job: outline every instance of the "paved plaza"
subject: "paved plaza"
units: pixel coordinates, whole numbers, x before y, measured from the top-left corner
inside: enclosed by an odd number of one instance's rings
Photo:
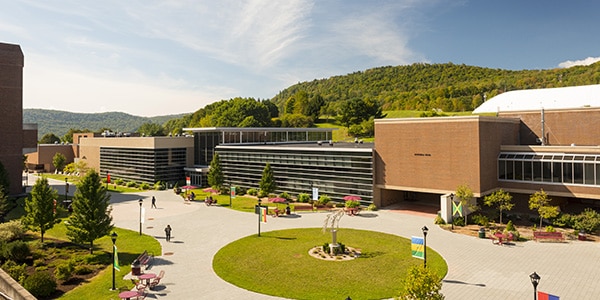
[[[406,237],[422,235],[421,229],[425,224],[429,229],[427,245],[442,255],[448,264],[448,274],[444,279],[442,293],[449,299],[531,299],[534,290],[528,276],[535,271],[542,277],[537,290],[560,296],[560,300],[571,299],[598,299],[600,292],[600,243],[573,241],[563,243],[540,243],[532,241],[501,246],[495,245],[489,240],[453,233],[439,228],[434,224],[432,215],[405,212],[397,206],[373,212],[364,212],[355,217],[345,216],[340,220],[340,228],[352,228],[378,231]],[[237,287],[219,278],[212,269],[212,259],[218,250],[234,240],[257,233],[257,218],[254,214],[235,211],[225,207],[207,206],[202,203],[184,203],[181,197],[169,190],[122,194],[112,194],[113,217],[115,226],[139,231],[139,199],[144,199],[145,213],[143,227],[143,232],[156,238],[162,245],[163,253],[157,253],[151,271],[165,270],[166,274],[157,290],[149,293],[146,299],[281,299],[275,297],[254,293]],[[298,217],[268,218],[267,224],[261,224],[261,231],[308,227],[322,227],[326,213],[300,213]],[[164,227],[169,224],[173,228],[171,242],[167,243],[164,238]],[[157,209],[150,209],[152,196],[156,197]],[[51,181],[60,192],[64,193],[59,181]],[[349,295],[340,295],[341,300]],[[387,269],[394,266],[380,266]],[[120,239],[117,243],[127,243]]]

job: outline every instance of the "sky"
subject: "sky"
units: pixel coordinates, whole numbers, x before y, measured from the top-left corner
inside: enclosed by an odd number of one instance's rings
[[[194,112],[208,104],[237,97],[269,99],[293,84],[384,66],[409,65],[415,63],[451,63],[512,70],[565,68],[575,65],[585,65],[600,60],[600,41],[598,37],[600,1],[516,0],[391,0],[387,1],[349,0],[237,0],[175,0],[163,1],[141,0],[60,0],[48,1],[0,0],[0,42],[20,45],[25,57],[23,93],[23,107],[50,109],[86,113],[117,111],[139,116],[155,116]]]

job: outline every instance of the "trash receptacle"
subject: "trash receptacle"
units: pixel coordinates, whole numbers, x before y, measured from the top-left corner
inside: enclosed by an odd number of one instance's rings
[[[135,260],[131,265],[131,271],[132,275],[137,276],[141,275],[141,266],[139,261],[137,260]]]
[[[578,240],[583,241],[587,240],[586,239],[586,236],[584,231],[580,231],[578,234]]]
[[[486,233],[485,232],[485,227],[484,229],[483,227],[479,229],[478,234],[479,238],[485,238]]]

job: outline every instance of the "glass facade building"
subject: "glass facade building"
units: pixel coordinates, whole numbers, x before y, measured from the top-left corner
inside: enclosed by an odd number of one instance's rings
[[[239,186],[247,188],[258,188],[266,162],[270,164],[275,176],[277,187],[276,193],[287,192],[294,196],[303,193],[311,194],[312,188],[318,188],[319,195],[328,195],[333,201],[342,202],[345,195],[359,195],[362,203],[367,205],[373,202],[373,152],[372,145],[362,144],[342,143],[333,145],[312,143],[300,145],[275,145],[267,146],[255,145],[251,146],[241,145],[223,145],[215,147],[219,155],[226,180],[234,186]]]
[[[153,184],[158,181],[167,182],[176,182],[184,178],[184,168],[186,165],[186,148],[150,148],[152,149],[138,148],[100,147],[100,174],[106,175],[109,171],[112,178],[118,178],[126,181],[143,182]]]

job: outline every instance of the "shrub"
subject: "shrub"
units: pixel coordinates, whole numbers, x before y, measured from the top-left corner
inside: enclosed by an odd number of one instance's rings
[[[253,196],[257,196],[258,192],[256,189],[252,188],[251,188],[247,190],[247,194]]]
[[[89,274],[93,272],[92,268],[86,265],[78,265],[74,268],[73,272],[74,274],[79,275],[84,275]]]
[[[446,224],[445,220],[439,215],[437,215],[434,221],[434,224],[441,225],[442,225]]]
[[[368,211],[376,211],[378,210],[377,206],[373,203],[371,203],[367,208]]]
[[[456,226],[465,226],[464,218],[458,217],[460,218],[454,218],[453,220],[453,224]]]
[[[487,216],[478,214],[477,215],[473,215],[471,219],[473,223],[474,223],[481,226],[488,227],[489,225],[489,220]],[[511,222],[510,220],[509,223]]]
[[[145,190],[149,190],[150,188],[149,184],[144,182],[145,183],[140,184],[140,189]]]
[[[442,282],[435,272],[428,268],[422,268],[418,266],[413,266],[408,271],[408,273],[404,280],[404,288],[401,292],[399,299],[405,300],[412,299],[421,299],[440,300],[445,298],[440,291],[442,287]]]
[[[59,280],[65,281],[69,280],[72,276],[74,269],[74,265],[73,261],[69,260],[62,263],[56,266],[54,273],[55,278]]]
[[[128,181],[130,182],[127,182],[126,186],[132,188],[133,188],[137,187],[137,183],[133,181]]]
[[[323,251],[323,252],[328,253],[330,252],[329,243],[324,243],[322,247]]]
[[[257,196],[260,198],[267,197],[268,195],[269,194],[265,191],[261,190],[259,191]]]
[[[551,225],[547,226],[546,225],[545,230],[547,232],[554,232],[556,231],[553,226],[549,226]]]
[[[47,297],[51,295],[56,290],[57,284],[53,277],[47,272],[36,272],[23,280],[23,287],[27,290],[34,296],[39,298],[42,297]]]
[[[322,195],[319,197],[318,204],[324,205],[330,202],[331,200],[332,199],[328,196],[326,195]]]
[[[26,269],[27,265],[24,263],[21,265],[19,265],[15,262],[11,260],[7,260],[2,266],[1,268],[13,278],[13,279],[22,284],[26,276]]]
[[[300,193],[297,198],[298,201],[304,203],[305,203],[309,202],[311,198],[310,199],[310,195],[306,193]]]
[[[235,187],[236,191],[236,195],[245,195],[247,193],[247,189],[243,187]]]
[[[114,184],[119,185],[124,185],[124,180],[122,179],[115,179],[114,182]]]
[[[289,201],[290,200],[293,198],[288,194],[290,193],[284,192],[283,192],[278,196],[285,199]]]
[[[16,262],[22,262],[26,260],[26,259],[31,253],[29,246],[24,241],[17,240],[6,244],[3,248],[3,256],[7,259],[12,260]]]
[[[12,220],[5,223],[0,223],[0,242],[8,242],[16,240],[23,238],[25,234],[25,230],[23,225],[20,220]]]
[[[349,200],[345,202],[345,207],[350,208],[355,208],[360,206],[360,202],[355,200]]]
[[[512,220],[508,222],[506,228],[506,230],[511,231],[516,231],[516,230],[512,221]]]
[[[165,190],[166,188],[165,184],[161,181],[159,181],[154,184],[154,190]]]
[[[561,227],[566,228],[564,227],[571,228],[573,227],[574,216],[573,216],[569,214],[561,214],[560,216],[552,220],[552,225],[557,227]]]
[[[588,233],[596,233],[600,227],[600,214],[596,211],[587,207],[584,211],[575,217],[573,228],[580,231],[584,231]]]

